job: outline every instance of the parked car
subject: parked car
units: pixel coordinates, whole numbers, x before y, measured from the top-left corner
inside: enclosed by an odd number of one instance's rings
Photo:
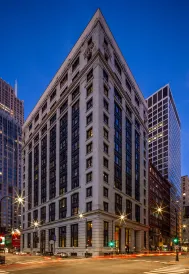
[[[46,252],[42,254],[45,256],[53,256],[54,255],[53,252]]]
[[[68,258],[68,253],[64,252],[58,252],[54,255],[57,257],[64,258]]]
[[[43,254],[39,251],[36,251],[35,254],[37,256],[41,256]]]

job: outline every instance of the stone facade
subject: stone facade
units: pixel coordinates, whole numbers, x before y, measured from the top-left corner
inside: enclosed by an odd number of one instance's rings
[[[27,251],[46,251],[75,253],[82,256],[86,251],[94,256],[111,251],[108,244],[111,240],[115,241],[115,252],[125,252],[125,246],[129,245],[130,251],[140,251],[148,247],[148,167],[147,126],[146,122],[147,108],[146,103],[100,11],[98,10],[55,76],[24,124],[23,131],[23,151],[24,173],[23,188],[26,198],[26,202],[22,212],[23,216],[22,225],[22,250]],[[129,195],[126,185],[126,168],[127,164],[126,141],[126,119],[131,127],[129,139],[131,143],[129,164],[131,172],[130,177],[130,191]],[[41,159],[42,155],[46,157],[45,181],[47,185],[42,187],[42,165],[45,161]],[[115,153],[115,132],[119,133],[119,151]],[[47,141],[46,152],[42,151],[42,141],[46,135]],[[45,221],[42,222],[41,211],[42,206],[46,209]],[[66,150],[63,157],[60,152],[66,143]],[[65,180],[60,179],[63,169],[66,175]],[[75,154],[75,147],[77,141],[73,141],[78,139],[79,145]],[[39,225],[36,229],[33,221],[38,221]],[[63,116],[65,124],[60,131]],[[116,180],[114,169],[119,170]],[[66,165],[62,164],[62,156],[66,162]],[[65,137],[63,146],[60,139]],[[137,157],[137,166],[135,167],[135,157]],[[62,199],[64,205],[60,207]],[[120,130],[115,131],[118,125]],[[123,220],[119,219],[122,214]],[[80,213],[83,217],[79,218]]]

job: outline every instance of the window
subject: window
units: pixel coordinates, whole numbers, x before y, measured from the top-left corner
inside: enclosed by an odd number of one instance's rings
[[[93,76],[93,69],[91,69],[87,75],[87,83]]]
[[[114,62],[115,60],[114,64],[115,62],[115,67],[119,74],[121,75],[121,68],[117,60],[116,59],[115,57]]]
[[[56,96],[56,89],[51,93],[50,98],[50,103]]]
[[[86,107],[87,112],[93,105],[93,98],[92,98],[87,102]]]
[[[66,218],[67,210],[67,198],[62,198],[64,199],[59,200],[59,219],[64,218]]]
[[[132,202],[130,200],[126,200],[126,214],[128,219],[132,220]]]
[[[129,91],[130,93],[131,91],[131,86],[127,78],[126,79],[126,86]]]
[[[103,163],[106,168],[108,168],[109,164],[108,158],[107,160],[104,156],[103,161]]]
[[[88,40],[88,44],[89,46],[92,42],[92,37],[90,37],[90,39]]]
[[[60,115],[62,113],[67,109],[68,105],[68,100],[67,100],[61,105],[60,110]]]
[[[135,214],[136,222],[140,222],[140,206],[139,205],[135,205]]]
[[[109,104],[105,99],[103,100],[104,104],[104,107],[108,112],[109,108]]]
[[[66,226],[62,226],[64,227],[59,227],[59,247],[66,247]]]
[[[109,234],[109,223],[105,221],[104,222],[104,247],[108,247],[109,240],[109,236],[108,238]]]
[[[30,248],[31,246],[31,233],[28,233],[27,236],[27,248]]]
[[[47,108],[47,102],[43,105],[42,110],[42,114]]]
[[[104,69],[103,71],[103,75],[104,79],[108,82],[108,75],[106,71]]]
[[[47,130],[47,125],[46,125],[42,128],[41,133],[42,136]]]
[[[35,118],[35,124],[38,120],[39,118],[39,113],[38,113]]]
[[[107,155],[109,151],[109,148],[107,144],[105,142],[104,144],[104,151]]]
[[[56,120],[56,112],[50,119],[50,127]]]
[[[103,118],[104,116],[104,123],[108,125],[109,124],[109,120],[108,116],[104,113]]]
[[[135,101],[138,106],[140,105],[139,98],[138,100],[137,96],[135,96]]]
[[[103,190],[103,196],[108,198],[108,188],[104,187]]]
[[[104,88],[104,94],[108,99],[109,93],[109,91],[107,87],[105,85]]]
[[[91,127],[87,132],[86,137],[88,139],[92,137],[93,135],[93,131]]]
[[[122,98],[120,94],[116,88],[114,86],[114,95],[118,102],[121,103],[122,103]]]
[[[51,203],[49,206],[49,222],[54,221],[55,221],[55,203]]]
[[[87,159],[86,162],[86,168],[88,168],[92,167],[92,157],[91,157]]]
[[[32,123],[28,126],[30,132],[31,128],[32,130]]]
[[[49,242],[51,240],[55,240],[56,235],[55,234],[55,228],[51,228],[53,229],[49,229]]]
[[[62,88],[67,81],[68,79],[68,73],[66,73],[60,82],[60,90]]]
[[[87,233],[86,237],[87,235],[86,240],[86,245],[90,247],[92,246],[92,221],[88,221],[86,224],[86,229],[87,232],[86,235]]]
[[[93,119],[93,113],[91,112],[86,118],[86,123],[87,125],[91,123]]]
[[[38,221],[38,210],[34,210],[33,213],[33,219],[34,221]]]
[[[93,147],[93,143],[92,142],[90,143],[86,146],[86,152],[87,154],[92,152]]]
[[[86,190],[86,197],[91,197],[92,195],[92,187],[88,187]]]
[[[86,202],[86,212],[88,212],[92,211],[92,202],[88,202],[87,204]]]
[[[78,66],[79,64],[79,55],[73,64],[72,67],[72,71],[73,73]]]
[[[115,194],[115,214],[120,215],[122,212],[122,198],[119,194]]]
[[[107,173],[103,172],[103,181],[107,183],[108,183],[108,178],[109,178]]]
[[[45,206],[41,208],[41,224],[44,224],[46,221],[46,207]]]
[[[74,224],[72,225],[71,226],[71,247],[78,247],[78,224]]]
[[[108,140],[109,136],[109,134],[108,129],[107,131],[104,127],[103,132],[104,130],[104,138]]]
[[[79,70],[72,79],[72,82],[74,82],[78,76],[79,74]]]
[[[90,172],[86,174],[86,182],[88,183],[92,181],[92,172]]]
[[[108,212],[108,203],[107,202],[103,202],[104,211],[107,212]]]
[[[79,206],[79,195],[78,193],[74,193],[71,197],[71,215],[73,216],[78,214]]]
[[[87,89],[87,95],[86,93],[87,97],[93,92],[93,85],[91,84]]]
[[[28,227],[32,226],[31,225],[31,212],[29,212],[28,215]]]
[[[80,87],[78,86],[72,93],[72,100],[74,100],[78,95],[80,91]]]
[[[37,248],[38,238],[37,232],[33,232],[33,248]]]
[[[66,92],[68,88],[68,87],[67,85],[61,93],[60,96],[61,97],[66,94]]]

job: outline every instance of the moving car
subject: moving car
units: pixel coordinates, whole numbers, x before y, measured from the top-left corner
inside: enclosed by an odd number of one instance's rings
[[[64,258],[68,258],[68,253],[64,252],[58,252],[54,255],[57,257]]]

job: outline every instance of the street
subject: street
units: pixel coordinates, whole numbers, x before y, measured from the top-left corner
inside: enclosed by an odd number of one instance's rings
[[[70,274],[74,273],[79,274],[83,274],[88,273],[95,274],[99,273],[110,274],[110,273],[115,274],[158,274],[162,273],[173,274],[177,273],[180,274],[182,273],[189,274],[189,266],[188,259],[185,255],[181,257],[179,262],[175,262],[175,256],[144,257],[121,259],[116,258],[90,259],[67,259],[63,260],[55,259],[48,259],[44,260],[43,258],[33,256],[33,257],[27,259],[23,257],[17,258],[17,264],[14,264],[0,267],[0,274],[6,274],[11,273],[18,274],[39,274],[44,273],[48,274],[52,273],[59,274],[59,273]]]

